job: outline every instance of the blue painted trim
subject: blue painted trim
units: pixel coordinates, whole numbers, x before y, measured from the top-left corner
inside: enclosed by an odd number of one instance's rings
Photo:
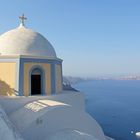
[[[33,63],[31,62],[38,63],[46,63],[50,64],[51,68],[51,94],[55,94],[56,92],[56,69],[55,65],[57,64],[61,65],[61,72],[62,70],[62,61],[58,60],[43,59],[33,58],[9,58],[11,59],[7,58],[0,58],[0,62],[15,62],[16,64],[16,69],[15,86],[15,90],[16,94],[20,96],[24,96],[24,63]],[[40,81],[43,83],[43,95],[48,93],[45,92],[45,84],[46,86],[45,82],[46,82],[44,78],[44,81]],[[45,72],[41,77],[45,78]],[[36,64],[36,68],[40,68],[41,67],[37,65]],[[45,71],[43,70],[42,70],[43,72]],[[34,67],[35,69],[35,66],[33,66]]]
[[[62,62],[61,65],[61,88],[63,91],[63,73]]]
[[[15,94],[20,96],[19,85],[19,72],[20,64],[20,60],[18,59],[16,63],[16,71],[15,84]]]
[[[54,60],[44,59],[40,59],[26,58],[21,58],[21,61],[24,66],[24,63],[33,63],[31,62],[38,63],[45,63],[46,65],[46,63],[51,65],[51,94],[55,94],[56,92],[56,71],[55,64],[57,64],[61,65],[62,63],[62,61]],[[23,86],[23,83],[22,84]]]
[[[39,59],[33,58],[35,59],[31,58],[20,58],[22,61],[23,62],[25,63],[30,62],[43,63],[48,63],[52,64],[51,63],[59,64],[63,63],[61,61],[57,60],[43,59]]]
[[[19,92],[20,96],[24,96],[24,89],[23,91],[24,83],[24,64],[21,60],[20,58],[19,65]]]
[[[57,60],[54,60],[40,59],[22,58],[20,58],[19,63],[19,89],[18,87],[19,91],[19,95],[22,96],[24,96],[24,63],[45,63],[50,64],[51,68],[51,94],[55,94],[56,92],[56,71],[55,64],[63,65],[61,64],[63,63]],[[43,96],[44,94],[48,95],[47,94],[46,92],[43,92]],[[47,84],[44,83],[47,81],[43,80],[46,81],[42,83],[46,84],[44,85],[45,88],[45,85]],[[36,66],[38,66],[37,64]],[[45,77],[44,75],[43,77]]]

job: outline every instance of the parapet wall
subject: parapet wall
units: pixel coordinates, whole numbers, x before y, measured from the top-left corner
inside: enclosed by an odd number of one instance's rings
[[[1,106],[0,107],[0,138],[3,138],[0,140],[23,140],[20,135],[19,135],[17,131],[12,124],[5,113]]]

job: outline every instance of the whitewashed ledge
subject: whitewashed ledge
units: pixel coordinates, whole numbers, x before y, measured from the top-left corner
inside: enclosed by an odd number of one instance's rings
[[[0,140],[23,140],[23,138],[21,138],[21,137],[17,131],[11,123],[8,118],[4,111],[1,107],[0,105]]]
[[[81,139],[88,140],[114,140],[105,136],[100,126],[95,119],[85,112],[85,108],[84,95],[80,93],[68,92],[65,91],[60,94],[49,96],[41,96],[19,97],[0,97],[0,106],[1,104],[0,113],[0,140],[57,140],[83,140]],[[18,131],[15,130],[18,129]]]

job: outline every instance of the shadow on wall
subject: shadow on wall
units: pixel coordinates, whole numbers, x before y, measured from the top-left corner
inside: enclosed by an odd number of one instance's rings
[[[0,80],[0,95],[6,96],[10,96],[15,95],[15,93],[14,89],[13,89],[4,81]]]

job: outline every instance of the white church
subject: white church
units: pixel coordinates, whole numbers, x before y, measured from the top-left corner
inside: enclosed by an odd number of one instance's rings
[[[37,95],[48,95],[58,93],[63,90],[62,89],[62,60],[57,57],[55,51],[53,47],[50,43],[44,36],[39,33],[25,27],[24,22],[25,19],[24,15],[20,17],[21,21],[21,24],[16,28],[9,31],[5,33],[0,36],[0,79],[1,83],[5,84],[5,91],[1,92],[5,95],[18,95],[22,96]],[[7,87],[7,92],[6,90]]]
[[[83,93],[73,91],[63,90],[62,85],[62,60],[58,58],[53,47],[46,38],[39,33],[25,27],[24,21],[26,20],[23,14],[20,18],[22,23],[17,28],[0,35],[0,140],[113,140],[113,139],[105,135],[102,129],[95,119],[90,116],[85,110],[85,98]]]

